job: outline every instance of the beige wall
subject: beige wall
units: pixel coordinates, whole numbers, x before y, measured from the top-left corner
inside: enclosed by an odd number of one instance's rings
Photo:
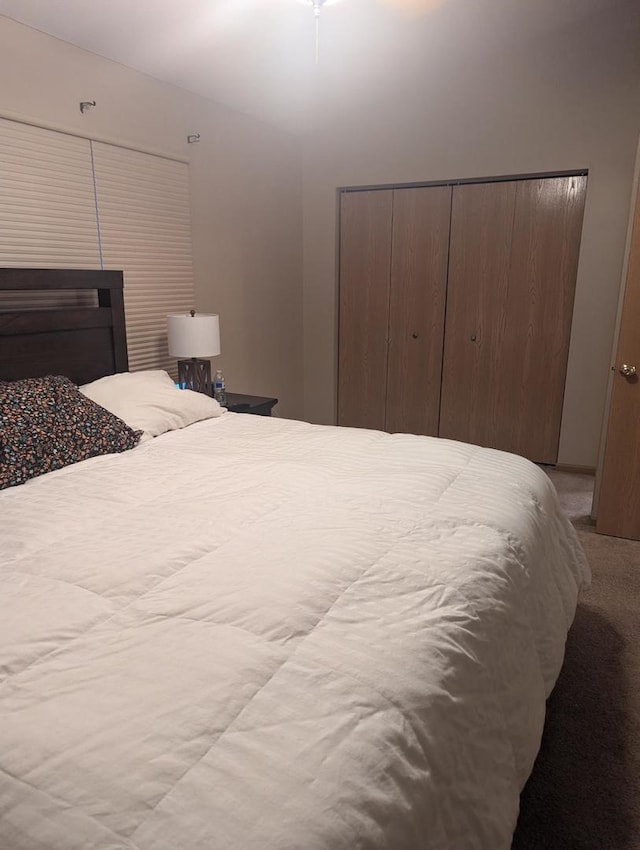
[[[336,187],[589,168],[590,174],[560,448],[561,463],[595,466],[623,256],[635,147],[640,128],[638,32],[604,16],[513,52],[448,66],[446,48],[421,75],[413,72],[398,88],[397,70],[382,84],[362,88],[362,100],[343,105],[318,97],[317,126],[304,142],[303,182],[299,138],[0,17],[0,111],[20,113],[48,124],[190,157],[196,307],[221,313],[223,353],[218,360],[232,389],[279,396],[281,415],[302,416],[318,422],[335,422],[336,327]],[[81,117],[77,103],[95,98],[98,107]],[[186,134],[199,131],[203,141],[188,147]]]
[[[0,113],[11,112],[89,135],[114,138],[130,145],[163,151],[190,158],[193,249],[197,308],[220,312],[223,354],[213,362],[224,369],[230,390],[280,397],[279,415],[297,416],[302,414],[302,304],[301,159],[299,139],[265,124],[0,17]],[[97,100],[96,108],[82,116],[79,110],[80,100]],[[194,130],[203,138],[197,145],[186,145],[186,135]]]
[[[336,334],[336,187],[477,177],[589,168],[589,178],[559,456],[561,464],[596,466],[625,240],[636,145],[640,123],[640,55],[637,29],[604,15],[508,54],[448,66],[444,49],[438,69],[411,76],[399,87],[396,80],[364,101],[338,113],[328,110],[306,147],[304,174],[304,277],[305,417],[318,422],[335,422]]]

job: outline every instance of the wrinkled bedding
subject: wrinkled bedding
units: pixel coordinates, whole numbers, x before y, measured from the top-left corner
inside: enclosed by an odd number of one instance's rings
[[[510,847],[521,789],[532,767],[541,737],[545,704],[560,669],[579,590],[589,579],[583,554],[545,473],[520,457],[444,440],[320,426],[230,413],[144,443],[128,453],[89,460],[0,493],[0,849],[7,850],[506,850]]]

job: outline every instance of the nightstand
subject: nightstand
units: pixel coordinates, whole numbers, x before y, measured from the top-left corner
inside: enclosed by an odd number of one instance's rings
[[[260,397],[249,395],[234,393],[226,393],[226,404],[224,405],[229,411],[237,413],[244,413],[263,416],[271,416],[272,409],[278,402],[277,398]]]

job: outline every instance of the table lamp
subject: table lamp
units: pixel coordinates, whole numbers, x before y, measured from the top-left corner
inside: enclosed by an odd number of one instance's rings
[[[169,353],[172,357],[183,358],[178,360],[178,379],[181,387],[212,395],[211,364],[209,358],[220,354],[219,315],[213,314],[197,313],[192,310],[185,314],[171,314],[167,316]]]

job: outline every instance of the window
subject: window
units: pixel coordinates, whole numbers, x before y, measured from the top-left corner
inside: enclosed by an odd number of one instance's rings
[[[176,363],[168,356],[166,337],[166,314],[189,310],[194,304],[187,165],[174,160],[0,118],[0,266],[60,268],[102,268],[123,270],[130,369],[163,368],[173,372]],[[74,303],[86,295],[70,292],[55,298],[45,293],[1,293],[0,309],[18,309]]]

